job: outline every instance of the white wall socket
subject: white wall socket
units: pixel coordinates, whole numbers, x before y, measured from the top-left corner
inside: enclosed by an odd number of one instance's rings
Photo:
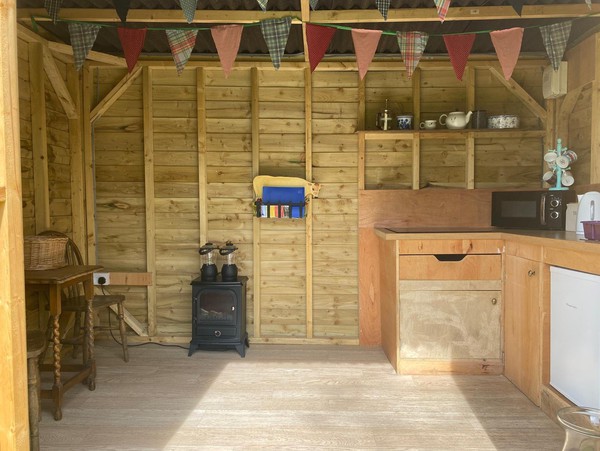
[[[101,272],[97,272],[93,274],[93,281],[94,285],[109,285],[110,283],[110,273]],[[101,278],[104,278],[104,283],[100,283]]]

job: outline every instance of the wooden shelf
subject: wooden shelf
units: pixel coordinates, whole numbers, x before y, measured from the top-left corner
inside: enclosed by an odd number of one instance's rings
[[[358,133],[363,135],[366,141],[383,140],[401,140],[424,139],[442,139],[466,137],[470,135],[481,138],[503,138],[507,139],[514,138],[529,138],[544,137],[546,133],[544,130],[506,129],[460,129],[456,130],[442,129],[434,130],[410,130],[402,131],[398,130],[386,131],[359,131]]]
[[[0,186],[0,202],[5,202],[6,200],[6,188],[2,186]]]

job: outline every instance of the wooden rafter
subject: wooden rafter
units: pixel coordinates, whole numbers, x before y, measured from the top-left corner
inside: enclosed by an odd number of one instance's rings
[[[90,114],[90,122],[93,122],[100,117],[112,106],[138,77],[142,72],[142,66],[137,66],[131,73],[122,78],[120,82],[94,107]]]
[[[42,46],[43,61],[44,69],[57,96],[66,114],[69,119],[77,119],[79,115],[66,84],[59,71],[55,61],[47,45]]]
[[[307,39],[306,25],[310,20],[310,5],[309,0],[300,0],[301,12],[302,26],[303,48],[308,50]],[[309,62],[309,55],[307,50],[304,53],[305,62]]]
[[[591,13],[600,13],[600,4],[592,4],[591,11],[583,2],[579,4],[547,5],[525,5],[520,17],[511,6],[451,7],[445,19],[447,21],[521,19],[538,19],[571,18],[585,16]],[[386,21],[377,9],[362,10],[319,10],[310,13],[311,21],[321,23],[408,22],[440,22],[435,8],[401,8],[389,10]],[[270,19],[292,16],[306,20],[304,6],[298,11],[239,11],[203,10],[201,14],[197,14],[193,23],[250,23]],[[183,23],[187,22],[180,10],[130,9],[127,18],[127,22],[166,23]],[[67,20],[110,22],[121,22],[114,9],[62,8],[60,12],[60,18]],[[19,8],[18,13],[18,21],[30,21],[32,16],[39,21],[50,21],[45,8]]]

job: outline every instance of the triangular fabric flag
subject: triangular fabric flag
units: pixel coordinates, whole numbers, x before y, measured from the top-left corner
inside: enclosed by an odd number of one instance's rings
[[[522,12],[523,4],[523,0],[509,0],[509,2],[518,15],[521,16]]]
[[[263,11],[266,11],[267,7],[268,0],[257,0],[257,1],[259,5]]]
[[[278,19],[269,19],[260,22],[262,33],[268,48],[274,68],[278,70],[280,66],[282,56],[283,56],[289,35],[292,20],[291,16]]]
[[[75,63],[76,70],[80,70],[84,63],[86,58],[94,43],[101,27],[97,25],[69,22],[68,24],[68,28],[70,35],[70,40],[73,51],[74,65]]]
[[[194,18],[197,6],[197,0],[180,0],[180,5],[186,19],[187,23],[192,23],[194,20]]]
[[[306,25],[306,34],[309,60],[310,64],[311,72],[314,71],[317,66],[322,59],[336,30],[335,28],[316,25],[308,23]]]
[[[500,63],[506,80],[510,79],[517,62],[520,52],[524,30],[523,28],[517,27],[514,28],[490,32],[490,36]]]
[[[460,34],[456,35],[445,35],[443,36],[447,50],[457,78],[458,80],[462,80],[462,79],[467,62],[469,56],[476,36],[475,34]]]
[[[136,64],[144,44],[147,28],[135,29],[137,28],[118,27],[118,34],[124,53],[128,68],[128,72],[132,71]]]
[[[407,73],[408,78],[411,79],[413,74],[425,49],[429,36],[426,32],[397,32],[396,34],[400,52],[403,57]]]
[[[362,80],[366,74],[369,66],[375,54],[382,32],[381,30],[356,29],[352,29],[352,37],[356,55],[360,78]]]
[[[179,76],[181,74],[186,64],[190,57],[194,47],[198,30],[172,30],[166,30],[166,34],[178,74]]]
[[[130,0],[113,0],[114,5],[117,13],[122,22],[126,22],[127,17],[129,9],[130,9]]]
[[[591,0],[585,0],[585,2],[590,10],[592,9],[592,5]]]
[[[310,0],[310,5],[313,10],[316,10],[318,5],[318,1],[320,0]]]
[[[44,0],[44,6],[45,8],[48,12],[54,23],[56,23],[60,9],[62,4],[62,0]]]
[[[390,5],[390,0],[376,0],[376,4],[378,9],[382,15],[385,20],[387,20],[388,12]]]
[[[215,26],[211,28],[211,34],[215,44],[226,79],[230,74],[239,49],[243,29],[243,25],[231,25]]]
[[[437,10],[438,16],[442,23],[444,21],[450,6],[451,0],[434,0]]]
[[[540,27],[540,31],[542,36],[547,53],[553,66],[554,70],[558,70],[564,54],[569,38],[572,24],[572,20],[566,22],[558,23]]]

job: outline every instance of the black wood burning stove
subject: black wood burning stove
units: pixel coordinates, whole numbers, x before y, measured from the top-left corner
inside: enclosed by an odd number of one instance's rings
[[[245,357],[245,349],[249,344],[246,329],[246,284],[249,277],[239,276],[236,281],[222,281],[220,274],[215,281],[202,281],[200,276],[191,282],[192,286],[192,339],[190,343],[188,357],[197,349],[212,349],[235,348],[241,357]]]

